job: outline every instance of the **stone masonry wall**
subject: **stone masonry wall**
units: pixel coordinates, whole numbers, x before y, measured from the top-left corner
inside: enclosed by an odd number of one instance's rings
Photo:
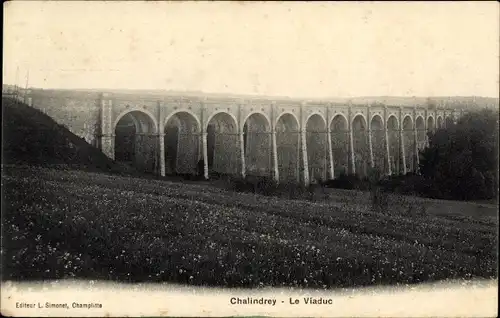
[[[100,94],[92,92],[81,92],[56,90],[31,90],[29,95],[31,98],[31,105],[35,108],[40,110],[54,119],[58,123],[68,128],[71,132],[84,139],[89,143],[95,146],[98,146],[98,137],[100,133]]]

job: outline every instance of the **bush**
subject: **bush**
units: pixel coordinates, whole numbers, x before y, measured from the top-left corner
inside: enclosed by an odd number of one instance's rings
[[[231,176],[226,180],[228,184],[228,188],[235,191],[240,192],[247,192],[266,195],[272,195],[277,191],[278,187],[277,183],[273,179],[269,177],[259,176],[253,176],[249,175],[243,178],[236,176]]]
[[[278,184],[273,178],[269,177],[258,177],[257,180],[256,185],[256,189],[255,193],[261,194],[269,196],[270,195],[276,194],[279,189],[278,188]]]
[[[413,174],[409,175],[400,175],[392,176],[384,178],[379,181],[379,185],[384,188],[385,191],[397,193],[401,194],[414,195],[420,195],[424,194],[427,190],[428,184],[422,176]]]
[[[320,199],[324,200],[328,198],[328,194],[325,192],[324,188],[325,188],[324,184],[320,183],[312,183],[307,187],[308,193],[308,197],[306,198],[310,201],[316,201]]]
[[[396,199],[397,205],[396,210],[398,210],[399,214],[404,216],[413,218],[418,217],[422,217],[426,215],[426,207],[424,203],[420,201],[420,202],[411,197],[398,195],[395,199]]]
[[[305,197],[305,195],[308,191],[307,187],[300,183],[292,181],[290,181],[279,185],[283,191],[282,190],[282,194],[286,194],[284,196],[290,199],[297,199]]]
[[[440,129],[433,134],[429,134],[429,147],[421,152],[420,171],[424,177],[432,186],[425,189],[432,191],[425,194],[435,198],[462,200],[476,200],[493,199],[497,197],[498,179],[496,174],[498,161],[498,112],[486,109],[469,113],[461,118],[456,124],[449,124],[445,129]]]
[[[388,193],[380,186],[377,185],[373,187],[372,188],[370,192],[370,198],[372,206],[372,210],[376,212],[383,212],[387,211],[389,203],[389,200]]]
[[[330,179],[323,183],[324,186],[328,188],[334,188],[352,190],[358,190],[362,191],[370,189],[370,182],[369,177],[365,177],[361,178],[356,174],[340,174],[337,178],[332,180]]]
[[[370,198],[372,209],[376,212],[382,212],[387,211],[388,205],[388,196],[384,189],[381,185],[382,177],[383,175],[381,171],[375,168],[371,168],[368,172],[367,181],[369,183],[370,191]]]
[[[331,179],[324,182],[325,187],[332,188],[347,189],[351,190],[356,188],[356,184],[359,183],[359,179],[357,175],[351,174],[346,174],[342,173],[335,179],[331,180]]]
[[[291,199],[314,199],[313,190],[311,186],[307,187],[295,181],[290,181],[282,183],[277,183],[272,177],[247,175],[245,178],[234,176],[230,177],[226,182],[226,189],[238,192],[242,192],[258,194],[269,196],[276,196]]]

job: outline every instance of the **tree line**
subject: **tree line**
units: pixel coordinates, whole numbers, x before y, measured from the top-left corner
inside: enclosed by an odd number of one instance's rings
[[[498,110],[485,109],[468,112],[458,119],[456,123],[450,123],[445,127],[429,133],[429,146],[423,149],[420,154],[420,161],[419,172],[422,177],[421,192],[426,195],[444,199],[467,200],[487,200],[496,199],[498,195],[498,157],[499,115]]]

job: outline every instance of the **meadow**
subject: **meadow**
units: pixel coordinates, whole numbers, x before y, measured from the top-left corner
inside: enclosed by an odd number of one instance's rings
[[[452,279],[497,278],[497,215],[459,213],[466,203],[450,203],[452,209],[442,213],[436,213],[437,203],[409,200],[401,196],[392,198],[386,211],[374,210],[366,198],[360,200],[360,194],[353,191],[329,190],[327,199],[318,201],[298,200],[236,192],[202,183],[181,183],[82,171],[11,165],[2,167],[3,206],[2,261],[2,279],[25,280],[72,278],[111,280],[125,282],[169,282],[202,286],[250,287],[276,287],[331,288],[376,285],[401,285]]]

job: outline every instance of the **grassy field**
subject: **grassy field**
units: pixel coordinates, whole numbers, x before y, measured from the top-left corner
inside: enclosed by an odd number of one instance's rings
[[[466,221],[469,216],[476,219],[490,219],[493,221],[497,218],[498,212],[498,205],[490,202],[482,202],[484,203],[461,201],[455,201],[431,199],[413,196],[408,196],[388,193],[389,200],[393,206],[400,204],[409,208],[416,207],[424,209],[428,213],[437,216],[441,216],[449,218],[462,219]],[[338,189],[325,189],[327,196],[327,200],[333,201],[341,204],[344,203],[357,204],[361,206],[365,206],[370,204],[370,191],[362,191]]]
[[[2,205],[3,229],[2,233],[3,279],[28,279],[71,278],[104,279],[134,282],[163,281],[197,285],[243,287],[288,286],[327,288],[390,284],[407,284],[446,279],[497,278],[497,216],[490,214],[471,216],[460,211],[465,205],[453,202],[456,212],[436,213],[420,208],[422,204],[399,197],[391,200],[389,210],[377,213],[373,212],[368,201],[360,199],[356,192],[329,190],[330,199],[319,202],[298,201],[228,191],[205,184],[184,184],[158,180],[124,177],[81,171],[63,171],[46,168],[12,166],[3,168],[2,179],[3,198]]]

